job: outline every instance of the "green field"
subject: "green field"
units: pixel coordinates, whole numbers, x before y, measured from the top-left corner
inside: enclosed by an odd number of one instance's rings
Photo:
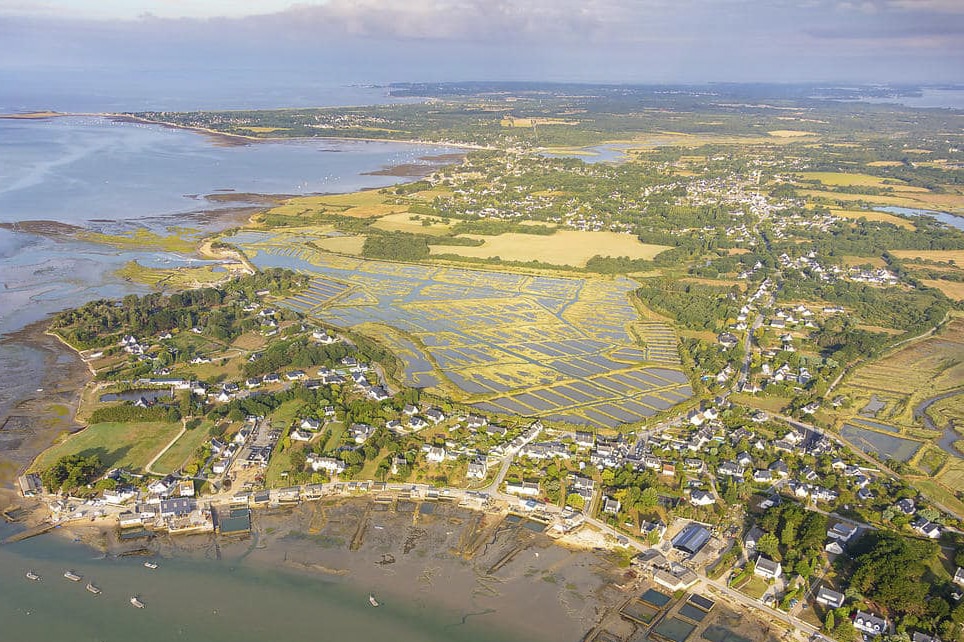
[[[104,469],[121,467],[139,471],[178,433],[181,427],[180,423],[102,423],[91,425],[82,431],[70,436],[65,440],[42,453],[31,466],[32,470],[44,470],[62,457],[74,454],[80,454],[84,456],[95,454],[99,456]]]

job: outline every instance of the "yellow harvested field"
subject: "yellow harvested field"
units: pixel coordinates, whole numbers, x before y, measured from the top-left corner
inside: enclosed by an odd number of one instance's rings
[[[912,222],[908,220],[898,216],[882,212],[878,212],[870,210],[852,210],[835,208],[831,208],[831,213],[838,217],[858,220],[862,218],[871,221],[890,223],[903,228],[911,230],[916,229]]]
[[[400,212],[386,215],[382,217],[377,221],[372,223],[371,227],[387,231],[396,231],[423,234],[443,235],[448,233],[453,224],[450,223],[443,223],[434,218],[430,225],[423,225],[424,220],[431,219],[431,217],[421,217],[417,220],[412,219],[415,215],[406,212]]]
[[[930,154],[934,152],[932,150],[920,149],[906,149],[902,151],[906,152],[904,153],[925,154]]]
[[[773,130],[766,132],[771,136],[779,138],[792,138],[812,136],[817,136],[814,132],[803,131],[799,130]]]
[[[344,254],[357,255],[361,254],[365,239],[365,236],[337,236],[321,239],[313,243],[318,247],[328,251]]]
[[[937,280],[922,280],[922,283],[927,286],[936,288],[940,290],[947,296],[952,299],[960,301],[964,300],[964,282],[956,282],[939,279]]]
[[[548,236],[510,233],[495,236],[465,235],[465,237],[483,240],[485,244],[476,247],[456,246],[435,246],[431,248],[433,254],[457,254],[463,256],[482,258],[499,257],[504,260],[527,262],[534,260],[559,265],[582,267],[595,255],[616,257],[625,256],[635,259],[651,259],[670,247],[640,243],[633,235],[610,232],[587,232],[566,230]]]
[[[873,161],[867,163],[867,166],[872,167],[894,167],[903,165],[903,163],[899,161]]]
[[[888,205],[911,208],[934,210],[964,214],[964,196],[947,193],[943,194],[908,192],[901,192],[901,195],[874,195],[850,194],[819,190],[813,190],[803,189],[798,192],[802,195],[834,201],[850,202],[861,201],[875,205]]]
[[[739,255],[746,254],[750,252],[750,250],[746,248],[731,248],[727,250],[728,255]]]
[[[890,253],[899,258],[919,258],[927,261],[931,261],[941,263],[952,261],[959,265],[964,266],[964,250],[894,250]]]
[[[854,173],[834,172],[805,172],[800,174],[804,180],[811,181],[816,180],[825,185],[832,186],[864,186],[881,187],[890,186],[896,188],[900,185],[893,185],[885,183],[885,179],[871,175]]]

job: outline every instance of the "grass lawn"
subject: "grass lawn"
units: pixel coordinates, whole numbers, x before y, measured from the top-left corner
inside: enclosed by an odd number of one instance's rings
[[[184,433],[153,466],[152,470],[161,473],[166,473],[176,470],[189,461],[194,453],[208,438],[208,430],[213,423],[206,421],[197,427]]]
[[[163,448],[180,430],[180,423],[132,423],[106,423],[94,424],[47,450],[38,457],[31,468],[35,470],[44,470],[62,457],[74,454],[80,454],[84,456],[98,454],[104,468],[124,467],[140,471],[159,450]]]
[[[763,578],[756,575],[752,575],[747,582],[740,587],[739,591],[755,599],[760,599],[770,586],[767,583]]]

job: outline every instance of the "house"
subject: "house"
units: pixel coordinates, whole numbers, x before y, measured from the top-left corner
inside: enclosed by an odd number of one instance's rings
[[[314,433],[296,428],[290,432],[289,437],[292,441],[310,442],[314,436]]]
[[[518,483],[512,482],[507,482],[506,487],[506,492],[512,494],[526,496],[538,496],[540,492],[538,483],[534,482],[522,482]]]
[[[370,425],[362,423],[355,423],[350,426],[348,430],[349,436],[358,444],[363,444],[373,435],[376,429]]]
[[[856,534],[858,530],[856,526],[843,523],[837,523],[827,530],[827,536],[833,539],[837,539],[844,543],[848,542]]]
[[[955,574],[953,578],[953,582],[959,585],[964,586],[964,568],[960,567],[957,567]]]
[[[748,532],[744,539],[744,547],[748,550],[755,550],[759,539],[764,535],[764,531],[757,526],[753,526]]]
[[[695,572],[684,566],[677,564],[673,564],[670,570],[663,569],[659,569],[654,573],[653,578],[655,583],[673,592],[686,590],[698,581],[698,577]]]
[[[873,614],[858,610],[854,617],[853,622],[854,627],[859,631],[874,636],[886,634],[888,630],[887,620]]]
[[[618,514],[621,507],[621,504],[619,500],[607,496],[603,498],[603,504],[602,508],[603,512],[609,514],[614,515]]]
[[[845,598],[844,594],[829,589],[824,586],[821,586],[817,593],[816,598],[817,602],[830,608],[838,608],[843,605]]]
[[[41,477],[35,473],[28,473],[18,478],[18,482],[21,494],[24,498],[33,497],[42,494],[43,491]]]
[[[186,479],[179,482],[177,486],[177,490],[179,497],[195,497],[195,487],[193,479]]]
[[[697,506],[706,506],[715,504],[716,501],[712,494],[706,491],[700,490],[693,490],[690,496],[690,503]]]
[[[833,540],[826,544],[824,548],[826,552],[831,554],[840,555],[844,553],[844,550],[838,540]]]
[[[733,334],[729,332],[724,332],[718,335],[718,340],[721,346],[727,349],[735,347],[739,341],[737,337]]]
[[[905,515],[913,515],[916,510],[916,508],[914,500],[909,498],[905,498],[896,502],[895,507],[899,510]]]
[[[414,431],[422,430],[428,426],[428,422],[421,417],[416,415],[409,418],[407,424],[408,428]]]
[[[445,415],[440,409],[436,408],[429,408],[425,413],[426,418],[435,425],[445,420]]]
[[[770,465],[768,468],[771,472],[781,477],[785,478],[789,476],[789,470],[787,465],[781,460],[777,460],[777,461]]]
[[[325,470],[330,474],[338,474],[344,472],[347,467],[345,463],[337,459],[329,457],[321,457],[311,452],[306,458],[306,462],[314,472]]]
[[[427,452],[426,460],[430,463],[440,463],[444,461],[446,456],[446,452],[444,448],[438,447],[430,447]]]
[[[467,427],[471,430],[476,430],[480,428],[484,427],[489,423],[486,417],[475,415],[469,415],[467,419]]]
[[[586,431],[576,431],[574,438],[575,443],[578,447],[585,448],[590,448],[594,446],[595,442],[594,433]]]
[[[418,408],[411,404],[406,404],[403,409],[402,413],[410,417],[415,416],[418,412]]]
[[[773,561],[761,555],[756,561],[754,568],[754,574],[767,579],[777,579],[782,573],[782,568],[781,563]]]
[[[929,521],[922,517],[918,517],[909,525],[921,534],[931,539],[939,539],[942,532],[941,527],[937,524]]]
[[[196,500],[189,498],[164,499],[160,503],[160,513],[161,517],[182,517],[187,515],[197,509],[197,504]]]
[[[473,479],[484,479],[487,474],[487,466],[484,460],[483,460],[468,463],[467,477]]]
[[[928,635],[921,632],[915,632],[911,635],[911,642],[941,642],[940,637]]]
[[[661,539],[665,533],[667,528],[665,524],[661,521],[651,522],[643,520],[639,526],[640,534],[648,539],[653,536],[652,533],[657,533],[656,537],[657,541]]]
[[[743,468],[734,462],[727,461],[721,464],[718,469],[718,474],[722,476],[730,476],[736,478],[742,478],[745,472]]]
[[[311,431],[318,431],[321,427],[321,422],[317,418],[309,417],[302,420],[299,426],[302,430]]]
[[[493,425],[487,425],[485,429],[486,432],[490,437],[505,438],[508,430],[505,426]]]
[[[773,480],[773,475],[770,470],[759,469],[754,471],[752,477],[754,482],[759,483],[769,483]]]
[[[367,392],[367,396],[371,399],[377,401],[383,401],[389,398],[390,396],[387,391],[383,386],[379,385],[370,388]]]

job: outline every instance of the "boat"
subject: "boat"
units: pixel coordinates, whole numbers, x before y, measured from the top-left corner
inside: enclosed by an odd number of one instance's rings
[[[25,575],[26,579],[28,579],[34,581],[41,581],[41,576],[37,574],[32,571],[28,571]]]
[[[74,582],[78,582],[82,580],[82,576],[77,574],[73,570],[68,570],[64,573],[64,577],[69,580]]]
[[[86,590],[96,595],[100,594],[102,592],[101,589],[97,587],[90,582],[88,582],[86,586]]]
[[[158,568],[158,564],[154,562],[150,561],[145,561],[143,565],[147,568],[150,569],[156,569]]]
[[[144,607],[145,609],[145,604],[139,600],[137,596],[133,596],[130,598],[130,602],[134,607],[143,609]]]
[[[380,606],[379,602],[376,600],[373,593],[370,593],[368,599],[371,606],[376,607]]]

